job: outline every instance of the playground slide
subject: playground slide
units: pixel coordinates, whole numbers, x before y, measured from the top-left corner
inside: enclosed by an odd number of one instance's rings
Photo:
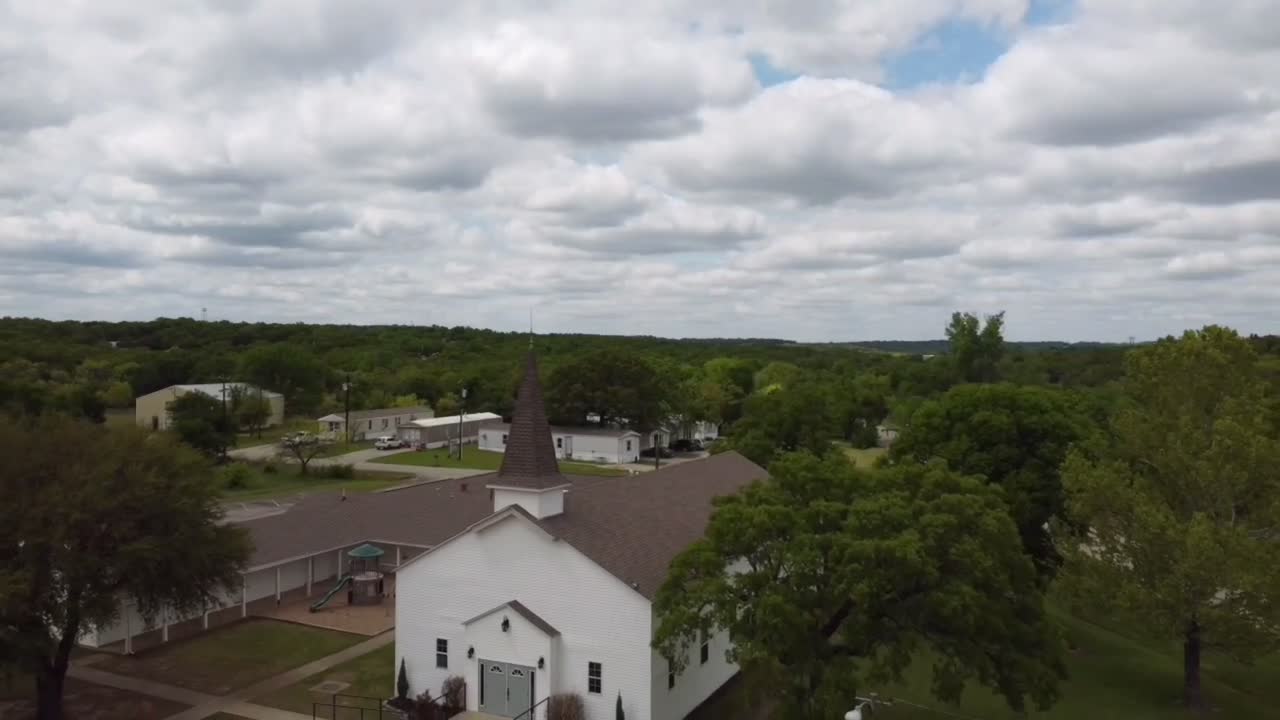
[[[341,578],[337,584],[327,593],[315,603],[310,606],[310,611],[315,612],[325,605],[332,597],[352,582],[352,576],[348,575]]]

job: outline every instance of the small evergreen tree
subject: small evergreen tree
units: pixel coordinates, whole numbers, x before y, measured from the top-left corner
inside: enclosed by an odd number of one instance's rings
[[[622,704],[621,696],[619,691],[617,696],[616,709],[616,720],[625,720],[625,715]]]
[[[404,658],[402,658],[397,681],[397,697],[401,700],[406,700],[409,692],[409,684],[407,676],[406,667]]]

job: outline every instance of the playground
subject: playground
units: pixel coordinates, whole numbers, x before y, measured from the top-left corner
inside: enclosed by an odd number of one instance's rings
[[[377,546],[366,544],[346,551],[346,567],[337,579],[330,579],[330,585],[314,588],[309,598],[302,588],[282,594],[280,603],[256,614],[274,619],[368,636],[376,635],[394,627],[395,617],[394,594],[395,583],[393,570],[382,563],[384,551]]]

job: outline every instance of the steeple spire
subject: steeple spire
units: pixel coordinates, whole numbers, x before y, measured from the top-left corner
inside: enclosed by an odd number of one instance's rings
[[[518,392],[504,456],[498,474],[500,485],[534,489],[543,489],[563,486],[568,482],[560,472],[543,400],[535,355],[531,350],[526,357],[525,374]]]

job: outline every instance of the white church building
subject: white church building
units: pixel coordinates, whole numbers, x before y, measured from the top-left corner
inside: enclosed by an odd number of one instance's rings
[[[394,610],[371,607],[380,618],[394,617],[397,660],[386,672],[394,678],[403,660],[413,697],[425,692],[435,697],[449,676],[466,678],[468,709],[513,719],[537,705],[531,720],[544,720],[548,695],[575,692],[584,699],[589,719],[611,720],[619,696],[628,720],[681,720],[737,672],[725,659],[727,638],[715,635],[693,649],[684,672],[672,675],[665,659],[650,648],[657,621],[651,605],[674,557],[704,534],[715,497],[732,494],[767,473],[732,451],[623,478],[561,475],[554,440],[546,418],[534,357],[530,354],[498,473],[407,485],[384,492],[354,494],[318,492],[234,522],[249,533],[254,549],[239,586],[213,606],[184,616],[166,612],[146,623],[124,598],[118,620],[78,637],[81,645],[130,654],[255,616],[277,617],[294,607],[308,624],[338,623],[353,608],[337,593],[352,570],[348,551],[371,544],[384,552],[377,570],[392,578]]]
[[[545,717],[544,699],[556,693],[576,693],[584,699],[589,718],[613,718],[619,696],[628,720],[680,720],[735,674],[738,668],[726,660],[727,638],[719,634],[694,647],[684,672],[676,676],[650,643],[658,623],[651,604],[674,557],[704,533],[714,498],[734,492],[766,474],[761,468],[733,452],[634,476],[605,478],[562,476],[542,401],[535,362],[530,355],[499,472],[469,480],[489,493],[491,513],[408,561],[397,572],[396,633],[397,669],[402,658],[413,693],[437,693],[447,677],[465,677],[468,709],[503,717],[515,717],[538,705],[534,717]]]

